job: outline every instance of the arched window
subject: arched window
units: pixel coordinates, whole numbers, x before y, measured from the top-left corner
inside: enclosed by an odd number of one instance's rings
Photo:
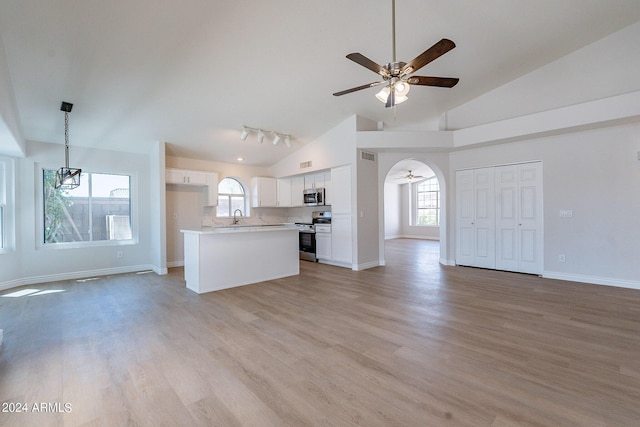
[[[243,214],[246,214],[245,209],[245,193],[242,184],[237,180],[233,178],[224,178],[219,182],[218,189],[218,196],[217,217],[228,217],[233,216],[233,212],[237,209],[241,210]]]
[[[438,178],[434,176],[424,180],[416,185],[416,198],[415,225],[422,226],[438,226],[440,218],[440,192]]]

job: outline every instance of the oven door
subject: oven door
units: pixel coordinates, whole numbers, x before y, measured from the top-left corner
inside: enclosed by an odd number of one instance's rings
[[[305,260],[316,262],[316,237],[314,231],[299,231],[299,241],[300,259]]]

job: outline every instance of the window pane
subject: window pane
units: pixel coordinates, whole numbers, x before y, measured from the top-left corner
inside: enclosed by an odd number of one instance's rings
[[[4,207],[0,206],[0,249],[4,248],[4,237],[3,233],[4,229]]]
[[[229,208],[230,206],[230,196],[220,195],[218,197],[218,202],[217,211],[216,215],[219,217],[228,217],[230,214]]]
[[[130,177],[123,175],[91,174],[91,175],[91,214],[92,218],[91,227],[91,240],[95,241],[104,240],[127,240],[132,238],[131,232],[130,215]]]
[[[438,225],[439,215],[439,209],[418,209],[418,216],[417,221],[418,225]]]
[[[89,212],[87,174],[81,174],[81,186],[71,190],[54,189],[55,179],[55,170],[44,170],[43,175],[44,209],[44,243],[50,243],[73,242],[89,240]]]
[[[236,180],[232,178],[225,178],[221,180],[218,186],[218,192],[225,194],[233,194],[244,195],[244,190],[241,184]]]
[[[244,197],[235,196],[231,196],[231,212],[233,212],[237,209],[240,209],[244,216],[244,207],[245,209],[244,202]]]

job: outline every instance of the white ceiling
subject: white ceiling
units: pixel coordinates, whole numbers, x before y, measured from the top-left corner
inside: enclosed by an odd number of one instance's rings
[[[423,162],[413,159],[404,159],[395,164],[389,171],[385,179],[385,183],[395,184],[399,185],[408,183],[406,178],[410,170],[413,176],[427,178],[434,176],[435,172],[425,164]]]
[[[458,46],[416,74],[459,77],[461,82],[452,89],[413,87],[408,101],[392,111],[374,99],[375,88],[333,98],[331,93],[378,80],[377,75],[345,58],[348,53],[359,52],[381,64],[391,61],[391,0],[282,0],[260,1],[166,0],[1,0],[0,5],[0,31],[23,132],[27,140],[63,143],[63,114],[58,110],[62,100],[75,103],[70,117],[71,144],[122,150],[146,150],[150,141],[167,141],[170,155],[233,162],[241,155],[247,164],[270,165],[354,114],[384,122],[388,128],[432,129],[442,113],[503,84],[639,20],[639,0],[397,0],[397,59],[408,62],[443,37],[452,39]],[[260,146],[254,136],[243,142],[239,137],[242,124],[292,134],[294,147],[274,146],[267,140]]]

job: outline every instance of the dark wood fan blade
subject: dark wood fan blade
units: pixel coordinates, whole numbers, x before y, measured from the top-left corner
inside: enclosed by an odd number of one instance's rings
[[[345,90],[339,92],[333,93],[333,96],[339,96],[347,94],[372,87],[385,83],[384,81],[379,81],[381,82],[377,82],[371,83],[356,87]]]
[[[407,74],[411,74],[451,50],[456,46],[454,42],[448,39],[441,39],[441,40],[425,51],[417,57],[402,67],[401,72],[402,75]]]
[[[459,82],[458,78],[435,77],[419,76],[412,76],[406,81],[412,85],[418,85],[433,86],[450,88],[454,86]]]
[[[346,57],[351,60],[364,67],[384,77],[388,77],[390,75],[388,70],[382,66],[376,63],[370,59],[359,53],[349,53]]]

